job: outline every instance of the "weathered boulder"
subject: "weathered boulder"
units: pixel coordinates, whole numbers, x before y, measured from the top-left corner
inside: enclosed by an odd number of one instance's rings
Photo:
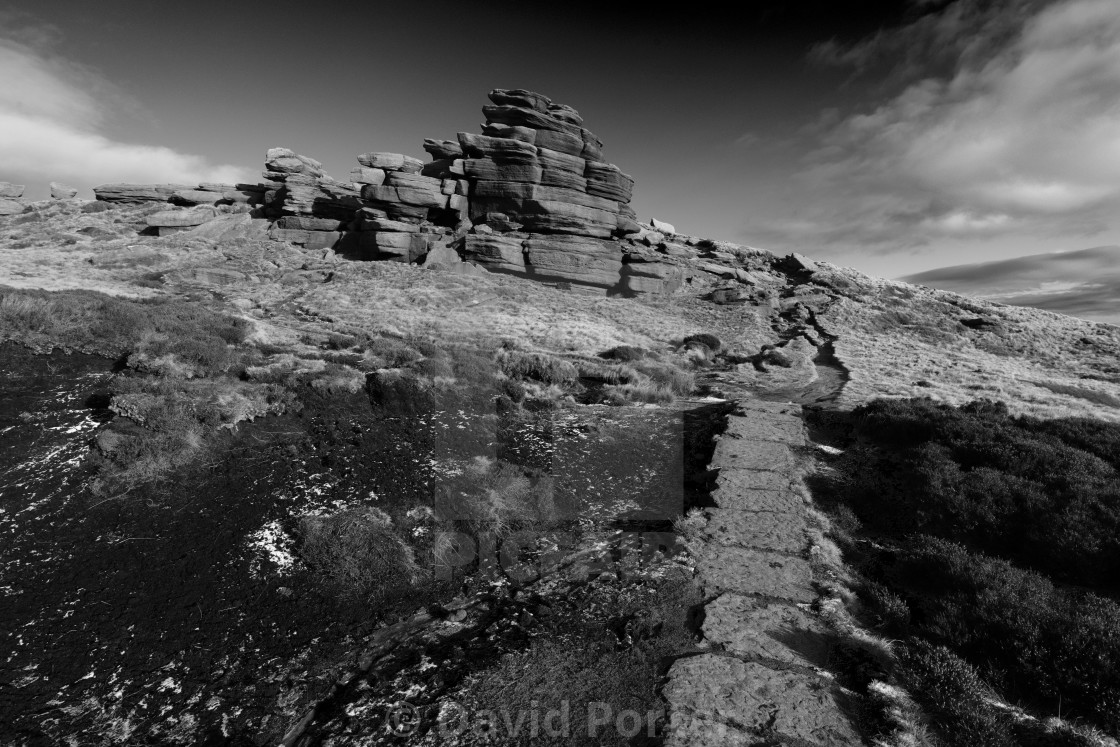
[[[344,225],[341,220],[302,215],[297,216],[283,216],[276,221],[275,226],[281,229],[290,229],[310,231],[340,231]]]
[[[248,185],[241,185],[225,183],[220,183],[202,182],[197,187],[198,190],[205,191],[223,193],[227,191],[235,190]]]
[[[286,181],[284,186],[276,195],[282,200],[281,208],[284,213],[298,215],[313,215],[319,217],[347,220],[351,218],[356,210],[363,206],[361,192],[350,183],[343,184],[327,177],[308,177],[304,175],[294,175]]]
[[[591,207],[563,202],[543,200],[524,200],[519,218],[528,230],[543,233],[559,233],[589,236],[599,238],[608,238],[617,230],[618,218],[616,213]]]
[[[433,269],[437,267],[448,267],[464,263],[459,254],[453,246],[446,242],[436,242],[430,246],[424,262],[424,267]]]
[[[462,132],[457,135],[465,155],[469,157],[482,157],[486,156],[511,161],[535,161],[537,150],[535,146],[520,140],[509,138],[501,138]]]
[[[358,156],[357,160],[362,166],[396,172],[417,173],[423,168],[424,163],[419,159],[401,154],[381,152],[370,152]]]
[[[362,187],[361,194],[363,199],[390,204],[395,203],[424,208],[446,208],[449,203],[449,196],[442,193],[440,180],[435,180],[435,188],[428,186],[401,185],[397,186],[383,185],[366,185]]]
[[[320,176],[324,174],[321,162],[298,154],[286,148],[272,148],[267,151],[265,163],[267,172],[275,174],[304,174],[310,176]]]
[[[594,161],[587,161],[586,169],[584,175],[588,181],[588,193],[628,203],[631,199],[634,181],[632,177],[621,172],[619,168],[612,164]]]
[[[467,179],[453,178],[446,178],[441,181],[441,190],[444,194],[451,195],[460,195],[465,196],[469,194],[470,183]]]
[[[387,218],[376,218],[364,217],[355,220],[355,225],[358,230],[362,231],[408,233],[419,233],[421,229],[419,224],[392,220]]]
[[[269,238],[275,241],[284,241],[303,246],[308,249],[326,249],[335,247],[344,235],[337,231],[324,231],[293,229],[288,229],[273,227],[269,232]]]
[[[598,238],[609,238],[617,229],[618,217],[616,213],[591,207],[556,201],[531,199],[508,196],[504,197],[473,197],[470,202],[470,218],[477,222],[489,213],[503,213],[513,216],[529,230],[538,233],[559,233],[588,236]]]
[[[74,198],[77,194],[78,190],[62,183],[51,181],[49,186],[52,199],[69,199]]]
[[[488,96],[495,105],[507,105],[535,110],[539,112],[548,112],[552,103],[550,98],[539,93],[521,89],[492,89]]]
[[[509,216],[503,213],[495,212],[491,212],[486,214],[483,218],[483,223],[479,225],[479,230],[490,229],[501,232],[513,232],[520,231],[523,226],[518,222],[511,220]]]
[[[465,259],[476,262],[491,271],[525,275],[526,269],[523,243],[525,236],[503,235],[488,233],[470,233],[465,238],[463,255]]]
[[[16,200],[0,198],[0,215],[14,215],[23,213],[26,206],[21,202]]]
[[[208,204],[212,205],[224,200],[224,195],[219,192],[200,190],[178,190],[170,196],[169,201],[175,204],[188,205],[203,205]]]
[[[437,159],[424,165],[419,173],[423,176],[438,178],[446,178],[454,175],[451,169],[457,159]]]
[[[575,190],[586,193],[587,184],[587,180],[581,176],[568,171],[560,171],[552,169],[543,169],[540,181],[541,185]]]
[[[17,199],[22,197],[25,191],[25,185],[19,185],[8,182],[0,182],[0,198],[9,199]]]
[[[629,236],[640,232],[641,228],[637,221],[628,215],[620,209],[616,232],[620,236]],[[620,207],[624,207],[622,203],[619,203]]]
[[[537,160],[543,168],[570,172],[582,176],[586,170],[587,162],[583,158],[537,145]]]
[[[364,252],[368,255],[368,250],[372,248],[376,250],[375,259],[410,263],[416,261],[427,253],[431,237],[427,235],[418,233],[386,232],[379,231],[375,232],[363,232],[360,236]]]
[[[679,266],[666,262],[662,262],[646,256],[631,253],[626,256],[621,271],[621,291],[626,295],[659,294],[670,294],[682,285],[684,278],[684,272]]]
[[[463,158],[462,148],[457,142],[448,140],[426,138],[423,142],[423,149],[431,155],[433,159],[437,160]]]
[[[534,146],[539,132],[531,128],[519,126],[490,123],[482,125],[482,134],[487,136],[508,139],[520,140]]]
[[[145,221],[150,227],[191,227],[203,224],[215,218],[218,213],[212,208],[201,207],[193,209],[173,210],[165,210],[146,216]]]
[[[583,119],[575,109],[570,106],[561,104],[550,104],[547,109],[547,113],[559,120],[577,125],[583,125]]]
[[[600,161],[602,158],[602,152],[603,144],[600,139],[587,129],[581,129],[582,150],[580,155],[587,160]]]
[[[651,217],[649,225],[653,230],[662,234],[675,234],[676,230],[673,225]]]
[[[524,242],[526,263],[532,277],[544,280],[565,281],[607,289],[613,288],[618,284],[622,265],[622,251],[617,243],[572,236],[547,236],[531,234]]]
[[[467,177],[476,180],[511,182],[540,183],[542,176],[542,170],[535,160],[517,161],[496,161],[490,158],[474,158],[459,160],[454,168]]]
[[[247,212],[233,215],[219,215],[214,219],[195,227],[184,230],[182,234],[195,238],[202,238],[217,241],[227,241],[235,239],[250,239],[261,240],[269,238],[269,222],[265,219],[252,218]]]
[[[585,144],[581,135],[568,132],[541,130],[536,132],[534,143],[539,147],[547,148],[553,151],[573,156],[586,158],[585,153]],[[602,154],[596,154],[596,160],[600,159]]]
[[[384,184],[388,173],[384,169],[366,167],[362,166],[351,170],[350,175],[351,182],[358,184],[368,184],[379,185]]]
[[[177,191],[194,189],[193,185],[173,184],[140,184],[119,183],[98,185],[92,189],[97,200],[108,202],[132,203],[153,202],[166,202]]]
[[[263,203],[265,192],[264,190],[253,190],[238,188],[221,193],[222,197],[225,201],[236,204],[258,205]]]
[[[582,137],[580,126],[532,109],[508,105],[483,106],[482,111],[488,122],[527,127],[539,130],[547,130],[563,132]]]
[[[439,178],[428,176],[417,173],[395,172],[388,172],[385,184],[389,186],[400,187],[408,187],[430,191],[439,191],[442,187],[442,180]]]

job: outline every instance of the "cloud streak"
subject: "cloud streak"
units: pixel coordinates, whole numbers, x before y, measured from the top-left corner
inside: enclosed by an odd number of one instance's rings
[[[833,43],[815,49],[814,58],[865,70],[893,59],[897,68],[885,80],[898,86],[886,99],[839,118],[833,112],[804,134],[812,144],[796,180],[817,208],[800,217],[800,230],[787,238],[884,250],[929,246],[943,240],[1019,234],[1090,235],[1113,226],[1120,209],[1120,18],[1114,0],[1002,0],[997,3],[959,0],[938,13],[927,14],[911,24],[844,49]],[[765,238],[775,239],[792,226],[777,224],[762,227]]]
[[[6,80],[0,94],[0,180],[27,182],[29,195],[43,195],[48,181],[65,181],[83,189],[103,182],[238,182],[252,177],[247,168],[210,163],[206,158],[163,146],[138,144],[117,140],[105,132],[110,113],[136,107],[97,74],[51,53],[50,45],[58,40],[52,28],[25,24],[9,25],[9,38],[0,38],[0,79]]]
[[[1080,251],[1035,255],[994,262],[947,267],[904,277],[904,281],[948,290],[966,295],[983,297],[1014,305],[1029,306],[1094,320],[1120,323],[1120,308],[1116,307],[1120,294],[1120,246],[1103,246]]]

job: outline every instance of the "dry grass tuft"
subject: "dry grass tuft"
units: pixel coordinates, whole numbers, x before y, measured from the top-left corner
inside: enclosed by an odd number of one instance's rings
[[[330,516],[312,515],[303,517],[299,523],[300,555],[310,568],[319,575],[341,596],[363,602],[375,602],[400,593],[416,583],[424,575],[412,550],[396,533],[388,516],[377,509],[368,507],[351,509]]]

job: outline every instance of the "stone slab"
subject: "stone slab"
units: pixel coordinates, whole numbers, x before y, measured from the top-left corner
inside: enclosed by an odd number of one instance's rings
[[[741,744],[731,727],[738,727],[738,731],[756,735],[777,735],[785,740],[801,740],[806,743],[834,747],[862,744],[862,740],[842,711],[841,704],[828,681],[789,671],[775,671],[761,664],[713,654],[678,659],[672,666],[664,693],[671,705],[668,745]],[[709,741],[706,725],[727,724],[729,741]]]
[[[715,509],[709,511],[709,520],[699,535],[706,541],[728,546],[737,546],[799,554],[807,550],[809,544],[806,537],[807,526],[801,513],[750,512],[731,509]]]
[[[822,623],[796,606],[733,594],[724,594],[705,607],[702,631],[707,640],[722,647],[726,651],[748,659],[764,659],[782,664],[809,667],[824,667],[827,663],[830,647],[828,631]]]
[[[785,443],[770,441],[761,441],[745,437],[738,438],[725,433],[716,444],[712,464],[723,470],[777,471],[788,474],[796,465],[794,454]]]
[[[788,486],[768,489],[755,489],[738,486],[736,478],[720,475],[718,488],[710,494],[718,507],[725,509],[750,512],[766,512],[782,514],[800,514],[805,511],[804,500]],[[760,473],[767,475],[776,475],[779,473]]]
[[[756,594],[796,602],[811,602],[815,597],[811,585],[812,573],[808,561],[783,555],[740,547],[699,543],[695,550],[696,567],[706,593],[733,592],[741,594]]]

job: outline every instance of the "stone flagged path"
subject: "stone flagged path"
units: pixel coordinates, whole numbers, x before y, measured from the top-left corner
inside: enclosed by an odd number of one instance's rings
[[[716,446],[711,467],[720,471],[713,497],[716,507],[707,510],[707,522],[690,542],[702,591],[708,599],[702,631],[712,650],[675,661],[664,690],[671,715],[666,747],[699,747],[769,743],[839,747],[864,743],[843,710],[844,694],[824,670],[829,650],[827,629],[806,608],[816,598],[808,559],[807,504],[799,491],[795,448],[807,444],[799,405],[743,399]]]

